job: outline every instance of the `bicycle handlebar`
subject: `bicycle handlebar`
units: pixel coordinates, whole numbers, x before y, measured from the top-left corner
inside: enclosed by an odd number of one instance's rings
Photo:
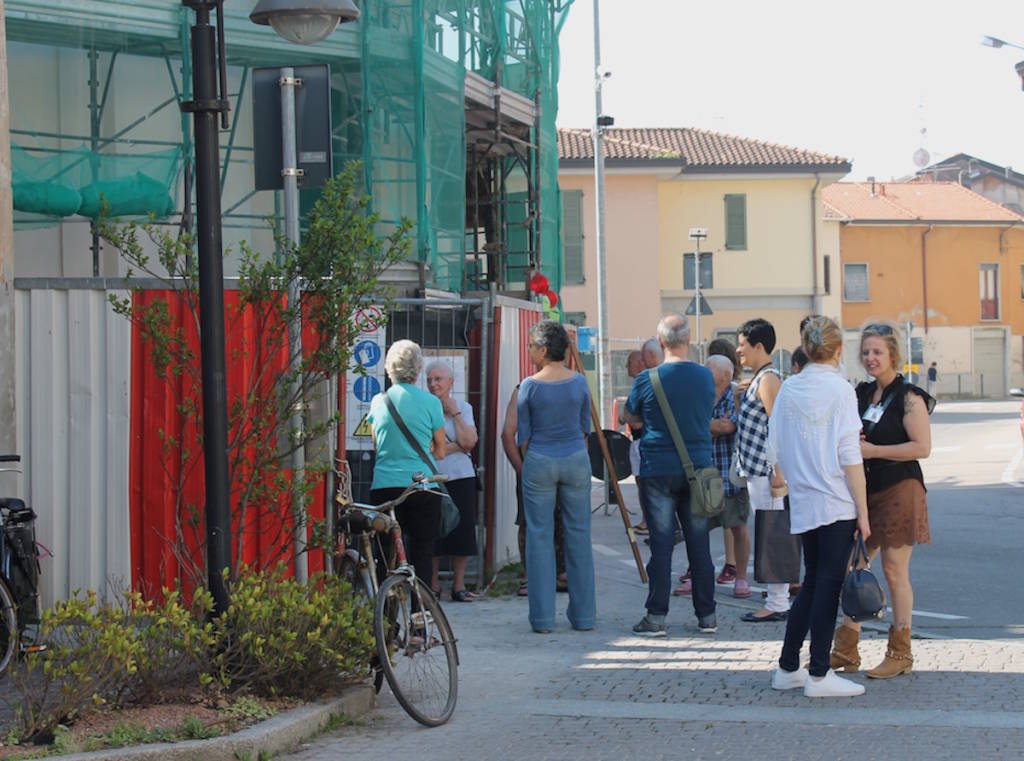
[[[419,491],[435,494],[440,497],[442,492],[438,490],[430,490],[426,488],[428,484],[435,483],[441,484],[449,481],[449,476],[442,474],[437,474],[426,476],[421,473],[415,473],[413,477],[413,483],[409,486],[398,496],[379,505],[374,505],[352,502],[343,505],[344,508],[358,510],[364,513],[392,513],[395,508],[401,504],[413,493]],[[388,530],[389,527],[371,522],[372,529],[379,532]]]
[[[0,456],[0,463],[15,462],[21,462],[21,456],[17,454],[5,454]]]

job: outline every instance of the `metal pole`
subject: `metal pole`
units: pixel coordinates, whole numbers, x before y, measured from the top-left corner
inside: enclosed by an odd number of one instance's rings
[[[598,313],[598,354],[597,358],[599,401],[599,413],[598,426],[603,427],[607,414],[611,383],[611,374],[609,350],[606,262],[604,219],[605,196],[603,142],[599,120],[602,115],[602,83],[600,50],[599,0],[594,0],[593,18],[594,36],[595,88],[595,116],[593,132],[596,198],[596,234]]]
[[[219,141],[217,117],[227,106],[218,96],[214,29],[210,23],[211,4],[197,0],[188,0],[187,5],[195,10],[196,20],[191,32],[194,100],[181,106],[194,114],[197,213],[196,234],[198,261],[199,316],[202,390],[204,467],[206,498],[205,512],[207,549],[208,581],[216,615],[226,612],[229,602],[225,573],[231,569],[231,550],[227,445],[228,433],[227,416],[222,241],[219,177]]]
[[[698,353],[698,362],[703,363],[701,333],[701,283],[700,260],[701,255],[700,248],[700,238],[696,238],[695,267],[695,303],[696,325],[696,342]]]
[[[291,417],[290,424],[292,436],[293,532],[293,547],[295,579],[304,585],[308,580],[308,567],[306,551],[306,525],[303,487],[305,475],[304,424],[304,404],[301,374],[302,349],[301,299],[300,284],[297,276],[288,283],[287,307],[295,312],[289,324],[289,357],[291,377]],[[296,143],[295,88],[301,85],[301,80],[296,80],[293,67],[282,67],[280,71],[279,85],[281,90],[282,138],[282,169],[285,215],[285,235],[290,249],[295,250],[300,244],[298,179],[300,172],[297,166]]]

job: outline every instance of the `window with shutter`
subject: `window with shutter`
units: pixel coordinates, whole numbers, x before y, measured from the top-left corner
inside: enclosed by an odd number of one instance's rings
[[[981,320],[998,320],[1000,316],[998,278],[999,264],[982,263],[979,270],[979,292]]]
[[[863,302],[870,301],[868,273],[868,265],[865,263],[843,264],[843,300],[849,302]]]
[[[701,289],[713,289],[713,275],[712,254],[701,252],[700,270],[701,278],[700,285]],[[684,253],[684,290],[695,290],[695,280],[694,276],[695,260],[695,253]]]
[[[747,246],[746,194],[728,194],[724,196],[725,206],[726,250],[745,250]]]
[[[567,284],[580,284],[585,282],[583,262],[583,232],[582,199],[583,194],[581,190],[563,190],[561,194],[562,198],[562,239],[563,261],[563,282]]]

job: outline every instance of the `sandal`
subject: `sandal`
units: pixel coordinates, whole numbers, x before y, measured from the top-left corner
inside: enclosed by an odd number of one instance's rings
[[[465,589],[459,590],[451,589],[451,600],[454,602],[472,602],[475,598],[474,594]]]
[[[521,583],[517,592],[516,591],[516,596],[521,597],[528,597],[528,582],[524,580]]]
[[[645,536],[649,534],[649,528],[644,524],[638,524],[632,527],[635,534]]]
[[[442,591],[440,587],[436,588],[431,588],[432,593],[436,599],[440,600],[442,593]]]
[[[748,580],[736,580],[734,584],[733,597],[742,599],[751,597],[751,592]]]
[[[556,592],[563,593],[568,591],[568,582],[566,577],[559,575],[556,579]]]

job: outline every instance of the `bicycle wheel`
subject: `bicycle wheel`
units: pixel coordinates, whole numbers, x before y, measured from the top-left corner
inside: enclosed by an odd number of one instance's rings
[[[6,673],[17,651],[19,640],[19,634],[16,607],[6,582],[0,578],[0,675]]]
[[[449,624],[440,606],[426,585],[421,580],[394,573],[385,579],[378,593],[375,609],[374,624],[380,664],[397,700],[412,718],[427,726],[438,726],[448,721],[454,710],[457,698],[457,655],[455,641]]]

